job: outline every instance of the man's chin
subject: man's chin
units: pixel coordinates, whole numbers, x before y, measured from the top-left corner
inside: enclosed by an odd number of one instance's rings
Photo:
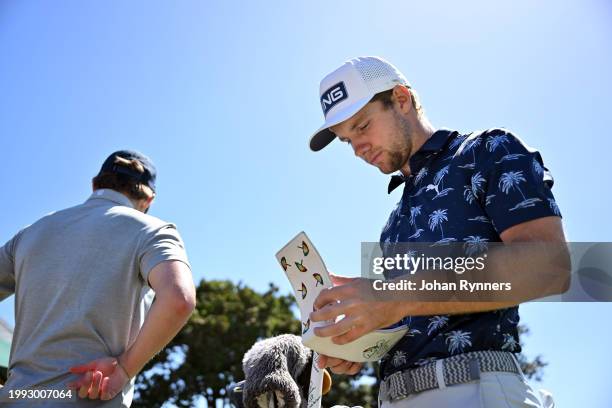
[[[380,168],[379,167],[380,172],[386,175],[388,175],[392,173],[394,172],[392,171],[390,171],[386,169]]]
[[[372,163],[372,165],[378,168],[380,172],[386,175],[392,174],[401,170],[407,159],[403,161],[402,157],[397,156],[390,154],[382,160],[379,159],[376,163]]]
[[[373,165],[378,168],[380,172],[386,175],[388,175],[393,173],[398,170],[395,170],[393,169],[383,165]]]

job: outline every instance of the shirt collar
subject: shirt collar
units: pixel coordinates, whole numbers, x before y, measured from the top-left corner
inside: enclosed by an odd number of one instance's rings
[[[92,200],[101,199],[111,201],[120,205],[126,206],[131,208],[135,208],[133,204],[128,197],[123,194],[111,189],[98,189],[91,194],[87,201],[88,202]]]
[[[410,157],[410,167],[413,172],[418,171],[423,164],[425,159],[429,158],[432,153],[439,152],[444,148],[451,137],[458,133],[458,132],[443,128],[436,131],[430,136],[417,152]],[[401,173],[392,175],[388,185],[388,194],[389,194],[398,187],[405,182],[407,178]]]

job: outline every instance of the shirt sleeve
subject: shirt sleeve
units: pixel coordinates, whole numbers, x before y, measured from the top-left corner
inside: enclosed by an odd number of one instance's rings
[[[16,243],[20,234],[18,234],[6,243],[4,246],[0,247],[0,301],[3,300],[11,295],[15,293],[15,267],[14,256]]]
[[[184,244],[174,224],[164,224],[166,225],[146,231],[144,240],[141,248],[140,269],[142,278],[147,282],[150,271],[158,264],[165,261],[180,261],[186,264],[190,268]]]
[[[498,234],[515,225],[543,217],[562,216],[551,191],[554,181],[551,174],[544,165],[541,155],[538,151],[524,144],[518,137],[503,129],[494,129],[483,134],[483,140],[481,144],[481,159],[475,170],[475,176],[480,172],[485,180],[484,203],[485,211],[491,220]]]

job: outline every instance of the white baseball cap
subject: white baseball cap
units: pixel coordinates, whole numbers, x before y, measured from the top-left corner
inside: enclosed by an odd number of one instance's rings
[[[326,122],[316,131],[310,139],[310,148],[314,151],[319,151],[329,144],[335,138],[335,134],[328,129],[350,118],[362,108],[378,93],[391,89],[397,85],[410,86],[403,74],[394,66],[382,58],[373,56],[352,58],[323,79],[320,84],[320,100]]]

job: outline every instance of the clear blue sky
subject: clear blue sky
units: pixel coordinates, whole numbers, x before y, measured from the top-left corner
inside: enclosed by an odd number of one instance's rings
[[[612,3],[606,0],[428,1],[347,1],[269,2],[53,1],[3,0],[0,4],[0,192],[0,241],[7,241],[17,230],[49,212],[84,201],[90,192],[90,180],[108,153],[120,148],[136,148],[151,156],[159,167],[158,197],[151,213],[177,224],[187,244],[196,279],[229,278],[263,290],[271,280],[285,291],[290,290],[273,256],[299,230],[306,230],[334,272],[358,275],[360,241],[376,241],[389,212],[399,198],[399,190],[388,197],[385,176],[355,159],[347,147],[336,143],[318,155],[307,149],[308,136],[323,122],[318,102],[318,83],[323,76],[353,55],[382,55],[401,69],[418,92],[433,125],[467,131],[497,126],[508,127],[541,152],[556,180],[554,192],[563,213],[567,235],[571,241],[612,241],[612,223],[609,216],[610,135],[605,123],[610,119],[612,87]],[[551,389],[562,407],[612,407],[608,386],[610,381],[611,304],[532,304],[522,307],[522,317],[533,333],[526,339],[528,355],[542,354],[549,363],[542,386]],[[14,324],[12,298],[0,304],[0,317]]]

